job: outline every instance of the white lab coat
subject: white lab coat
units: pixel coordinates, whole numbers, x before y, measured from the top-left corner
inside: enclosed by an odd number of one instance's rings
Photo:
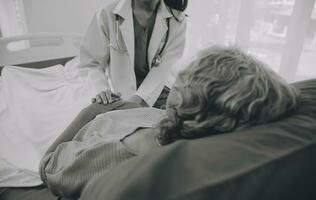
[[[142,98],[148,105],[152,106],[159,96],[167,80],[173,65],[182,55],[185,44],[186,20],[184,13],[177,14],[178,22],[171,14],[162,0],[159,6],[153,31],[148,48],[148,62],[151,70],[137,90],[136,85],[136,79],[134,69],[134,38],[133,15],[131,5],[131,0],[112,0],[112,2],[107,4],[105,7],[97,11],[87,31],[82,44],[80,52],[80,69],[85,71],[85,73],[93,84],[97,93],[106,89],[110,89],[115,92],[121,92],[123,99],[127,99],[136,94]],[[170,23],[169,38],[165,48],[162,54],[162,63],[157,67],[152,67],[152,61],[163,45],[168,28],[166,18],[170,18]],[[125,51],[118,51],[118,42],[120,47],[124,47]],[[119,16],[117,21],[115,15]],[[119,30],[117,34],[117,26]],[[119,41],[117,42],[117,35],[118,37]]]

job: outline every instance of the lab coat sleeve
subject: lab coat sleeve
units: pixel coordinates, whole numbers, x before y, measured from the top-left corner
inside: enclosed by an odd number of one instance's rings
[[[186,19],[184,19],[176,32],[170,38],[165,51],[162,56],[162,60],[161,64],[157,67],[152,67],[150,71],[142,83],[139,87],[136,93],[139,96],[150,106],[153,106],[163,89],[169,76],[171,75],[170,72],[174,64],[181,58],[184,51],[185,45],[185,40],[186,28],[187,24]]]
[[[99,10],[94,16],[92,20],[84,37],[80,50],[80,71],[83,76],[86,76],[93,86],[94,91],[97,93],[106,89],[110,89],[109,79],[106,73],[106,70],[108,66],[109,57],[110,53],[109,48],[109,40],[107,28],[106,15],[104,10]]]

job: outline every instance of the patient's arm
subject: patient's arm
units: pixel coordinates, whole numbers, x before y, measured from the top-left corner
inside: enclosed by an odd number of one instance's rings
[[[45,154],[55,151],[55,150],[59,144],[72,140],[73,138],[80,129],[86,124],[93,119],[98,115],[113,110],[117,109],[118,110],[134,108],[139,107],[139,105],[135,103],[129,102],[125,102],[121,100],[120,100],[113,103],[107,104],[102,104],[94,103],[83,109],[62,133],[48,149]]]

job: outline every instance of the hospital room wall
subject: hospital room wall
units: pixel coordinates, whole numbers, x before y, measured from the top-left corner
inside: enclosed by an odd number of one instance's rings
[[[95,10],[102,6],[106,0],[52,0],[28,0],[24,2],[24,9],[26,21],[27,29],[28,33],[37,32],[72,32],[76,33],[83,34],[87,28]]]
[[[22,34],[26,32],[26,26],[24,22],[24,18],[25,18],[24,14],[23,1],[21,0],[0,0],[0,25],[2,36],[10,36]]]
[[[106,0],[65,0],[26,0],[28,1],[20,0],[0,0],[0,25],[2,33],[2,36],[12,36],[26,33],[41,32],[72,32],[82,34],[84,33],[95,11],[108,1]]]

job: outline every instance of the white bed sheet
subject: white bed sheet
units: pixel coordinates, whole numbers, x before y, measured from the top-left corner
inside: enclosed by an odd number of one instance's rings
[[[0,187],[34,186],[41,184],[40,178],[38,174],[38,168],[41,157],[48,147],[70,122],[81,109],[89,104],[91,99],[96,93],[90,83],[79,75],[76,65],[78,65],[78,59],[77,58],[67,63],[65,67],[58,65],[42,69],[34,69],[11,66],[5,66],[2,72],[2,76],[0,80]]]

